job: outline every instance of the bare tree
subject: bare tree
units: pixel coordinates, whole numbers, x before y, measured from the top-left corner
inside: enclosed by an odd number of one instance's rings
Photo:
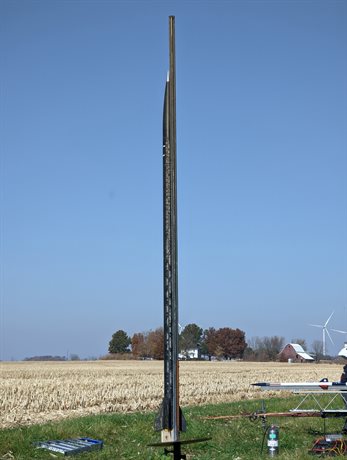
[[[285,339],[281,336],[273,336],[269,337],[254,337],[247,341],[250,348],[254,354],[254,358],[258,361],[272,361],[277,359],[278,355],[284,346]]]
[[[148,349],[150,356],[154,359],[162,360],[164,357],[164,331],[162,327],[159,327],[153,331],[149,331],[147,339]]]
[[[313,353],[317,362],[321,360],[324,355],[323,354],[323,342],[319,340],[315,340],[314,342],[313,340],[312,347]]]
[[[297,344],[301,346],[305,351],[307,348],[306,340],[301,338],[294,338],[296,339],[292,339],[291,343]]]

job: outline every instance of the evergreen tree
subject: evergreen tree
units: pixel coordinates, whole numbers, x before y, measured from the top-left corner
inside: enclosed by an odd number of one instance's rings
[[[117,330],[112,336],[112,338],[109,343],[109,347],[108,351],[113,354],[116,353],[124,353],[129,351],[129,345],[131,344],[131,340],[128,336],[125,331],[121,330]]]

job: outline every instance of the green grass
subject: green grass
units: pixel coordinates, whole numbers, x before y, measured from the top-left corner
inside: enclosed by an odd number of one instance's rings
[[[153,431],[154,413],[136,413],[134,414],[118,414],[82,417],[57,422],[5,430],[0,431],[0,459],[12,459],[19,460],[63,458],[62,454],[57,454],[41,449],[35,449],[31,444],[37,441],[72,438],[86,436],[104,441],[104,447],[102,451],[79,454],[76,458],[87,459],[111,460],[144,459],[152,460],[173,458],[164,455],[162,448],[147,447],[149,443],[160,442],[160,434]],[[211,441],[183,446],[182,451],[187,455],[187,459],[208,460],[254,460],[267,457],[266,444],[262,456],[260,453],[263,435],[261,420],[253,422],[246,417],[230,420],[211,420],[203,417],[214,415],[227,415],[258,411],[261,407],[261,401],[246,401],[235,403],[183,408],[183,412],[187,421],[187,432],[181,435],[182,440],[205,437],[212,437]],[[280,454],[278,458],[290,460],[299,459],[312,459],[308,452],[316,438],[323,434],[324,427],[323,420],[319,418],[280,418],[272,417],[267,419],[267,424],[274,423],[280,427]],[[275,398],[266,401],[266,410],[270,412],[286,411],[295,405],[298,399],[294,397],[285,399]],[[343,425],[343,419],[328,419],[326,423],[326,433],[339,433]]]

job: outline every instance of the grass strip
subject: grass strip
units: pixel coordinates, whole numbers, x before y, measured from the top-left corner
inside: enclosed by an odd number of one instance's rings
[[[131,414],[105,414],[69,419],[40,425],[24,426],[0,431],[0,460],[23,460],[64,458],[62,454],[34,448],[33,443],[41,441],[58,440],[81,437],[88,437],[101,440],[105,443],[102,451],[82,453],[73,458],[123,460],[138,459],[152,460],[173,458],[164,455],[163,448],[148,447],[148,444],[160,442],[160,434],[155,432],[153,426],[155,413],[135,413]],[[187,424],[187,432],[182,434],[181,440],[208,437],[213,437],[209,442],[184,445],[182,449],[188,459],[205,460],[254,460],[268,457],[265,440],[263,454],[260,453],[264,432],[260,418],[253,422],[246,416],[228,419],[210,419],[206,417],[252,413],[261,410],[261,401],[252,400],[223,404],[188,407],[183,409]],[[279,425],[280,435],[280,453],[278,458],[291,460],[300,459],[312,459],[308,452],[316,439],[324,434],[324,421],[319,417],[299,418],[270,416],[265,423]],[[266,401],[266,412],[282,412],[287,411],[298,403],[298,397],[274,398]],[[340,433],[344,419],[328,419],[325,423],[326,433]]]

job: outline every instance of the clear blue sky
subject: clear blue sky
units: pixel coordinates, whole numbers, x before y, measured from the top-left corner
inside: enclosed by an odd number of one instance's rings
[[[334,309],[331,327],[347,330],[347,3],[341,0],[317,1],[31,1],[1,0],[0,5],[1,102],[1,359],[20,359],[31,355],[77,353],[81,358],[106,354],[111,334],[122,328],[130,334],[162,326],[162,102],[168,62],[168,15],[176,15],[180,324],[196,323],[205,328],[227,326],[244,330],[247,337],[277,335],[306,338],[308,346],[322,334],[308,323],[323,323]],[[335,346],[329,352],[340,350],[345,337],[334,333]]]

